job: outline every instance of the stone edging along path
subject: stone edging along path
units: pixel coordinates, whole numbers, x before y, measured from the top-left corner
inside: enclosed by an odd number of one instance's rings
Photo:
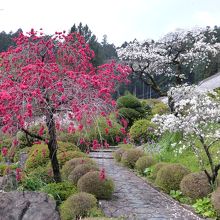
[[[115,191],[112,200],[107,201],[105,200],[100,201],[100,204],[103,209],[104,213],[109,217],[122,217],[123,219],[134,220],[166,220],[170,219],[189,220],[198,220],[202,219],[189,210],[187,209],[171,198],[160,192],[151,186],[146,182],[125,167],[118,165],[111,156],[111,152],[107,152],[103,153],[103,159],[101,156],[102,152],[91,152],[90,155],[99,165],[100,167],[105,169],[108,176],[110,176],[114,180],[115,184]]]

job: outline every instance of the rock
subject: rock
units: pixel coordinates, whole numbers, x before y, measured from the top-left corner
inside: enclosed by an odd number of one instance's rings
[[[9,174],[5,175],[4,176],[2,179],[2,181],[0,181],[0,190],[6,191],[9,192],[7,191],[12,191],[17,189],[17,184],[15,171],[11,171]]]
[[[1,192],[0,195],[0,220],[60,220],[59,214],[57,210],[56,209],[56,202],[50,198],[49,198],[47,194],[38,192],[29,192],[25,191],[23,192],[14,191],[10,192]]]

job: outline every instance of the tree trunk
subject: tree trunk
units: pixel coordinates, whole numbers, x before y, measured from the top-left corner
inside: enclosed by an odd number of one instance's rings
[[[56,136],[56,130],[55,125],[54,118],[52,113],[51,113],[46,116],[46,123],[48,128],[49,136],[48,149],[49,147],[49,155],[53,171],[54,176],[54,180],[57,182],[61,182],[61,177],[58,160],[57,157],[57,148],[58,148]]]

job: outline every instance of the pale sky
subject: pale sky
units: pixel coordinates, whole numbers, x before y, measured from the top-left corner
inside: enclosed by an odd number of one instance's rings
[[[37,29],[43,28],[46,34],[51,34],[55,32],[64,30],[69,31],[72,25],[81,22],[88,25],[92,32],[97,36],[100,43],[103,35],[106,34],[109,43],[113,43],[117,46],[121,45],[124,41],[129,41],[135,38],[141,40],[150,38],[157,39],[165,34],[178,28],[192,28],[196,26],[202,27],[209,26],[220,25],[220,0],[59,0],[0,0],[0,31],[15,31],[21,27],[23,31],[27,31],[32,28]]]

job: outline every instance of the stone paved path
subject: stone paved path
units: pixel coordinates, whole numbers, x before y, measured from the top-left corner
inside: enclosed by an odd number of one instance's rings
[[[169,197],[153,188],[143,180],[130,171],[126,168],[119,165],[113,159],[109,159],[111,155],[111,152],[106,152],[101,155],[104,155],[104,159],[100,157],[101,153],[97,152],[92,152],[91,155],[96,160],[100,167],[105,168],[107,175],[111,176],[115,183],[116,189],[113,195],[113,199],[109,201],[101,201],[101,206],[108,217],[124,217],[124,219],[133,220],[166,220],[170,219],[187,220],[197,220],[202,219],[190,211],[179,204]]]

